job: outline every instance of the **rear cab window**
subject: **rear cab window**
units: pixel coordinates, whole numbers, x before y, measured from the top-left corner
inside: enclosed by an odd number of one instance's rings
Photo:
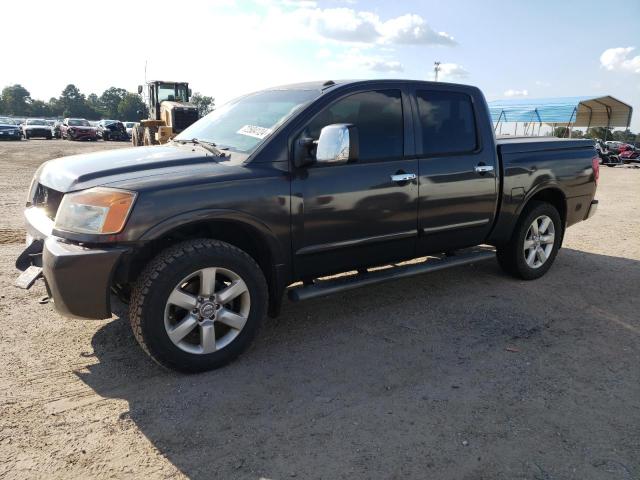
[[[419,153],[428,156],[469,153],[475,151],[478,147],[477,129],[472,101],[469,95],[459,92],[428,90],[416,90],[419,123],[418,128],[421,134],[421,142],[417,145]]]

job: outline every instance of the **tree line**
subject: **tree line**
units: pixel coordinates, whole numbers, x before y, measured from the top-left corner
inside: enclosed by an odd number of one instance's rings
[[[571,129],[571,138],[576,138],[599,139],[609,141],[617,141],[627,143],[640,143],[640,133],[637,134],[630,131],[629,129],[612,131],[614,129],[603,127],[592,127],[585,132],[578,129]],[[569,129],[566,127],[556,127],[553,133],[555,137],[565,138],[569,137]]]
[[[107,89],[99,96],[93,92],[88,95],[83,94],[74,84],[69,84],[64,88],[59,97],[53,97],[46,101],[32,98],[30,92],[19,84],[4,87],[0,95],[0,115],[9,115],[19,117],[77,117],[95,120],[103,118],[120,119],[124,121],[136,121],[148,117],[148,109],[141,96],[136,93],[132,93],[123,88],[111,87]],[[197,105],[201,117],[214,109],[214,99],[196,92],[192,97],[191,101]]]

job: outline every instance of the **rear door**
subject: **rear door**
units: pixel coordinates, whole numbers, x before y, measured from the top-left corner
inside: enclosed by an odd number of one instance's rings
[[[410,155],[412,148],[410,98],[399,88],[384,88],[345,94],[319,111],[297,135],[317,139],[323,126],[338,123],[354,124],[358,128],[359,142],[359,156],[355,161],[344,164],[324,165],[312,165],[295,170],[292,182],[292,228],[295,269],[298,276],[312,278],[324,274],[410,257],[415,255],[418,188],[417,183],[418,161]]]
[[[487,111],[463,88],[433,86],[426,88],[416,87],[414,91],[416,148],[419,162],[419,191],[418,228],[420,236],[418,247],[418,253],[430,253],[475,245],[484,242],[491,229],[497,204],[498,192],[496,153],[493,142],[483,145],[482,138],[487,135],[487,127],[491,135],[489,120],[478,113]]]

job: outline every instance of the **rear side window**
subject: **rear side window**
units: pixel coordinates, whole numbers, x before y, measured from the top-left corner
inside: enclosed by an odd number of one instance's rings
[[[391,158],[399,158],[403,156],[404,137],[403,130],[403,114],[400,90],[379,90],[354,94],[340,100],[323,110],[308,124],[304,134],[318,140],[322,128],[327,125],[339,123],[348,123],[353,124],[358,128],[359,144],[359,159],[364,161]]]
[[[476,127],[473,109],[470,97],[464,93],[431,91],[417,91],[418,112],[422,134],[422,146],[421,153],[427,155],[471,152],[477,148],[477,142]]]

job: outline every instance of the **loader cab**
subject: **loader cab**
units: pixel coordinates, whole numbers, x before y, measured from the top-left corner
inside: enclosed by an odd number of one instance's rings
[[[147,92],[150,118],[156,120],[161,120],[161,111],[160,106],[163,101],[172,101],[184,103],[189,102],[191,91],[187,83],[179,82],[152,81],[147,83]],[[144,87],[138,86],[138,93],[142,93]]]

